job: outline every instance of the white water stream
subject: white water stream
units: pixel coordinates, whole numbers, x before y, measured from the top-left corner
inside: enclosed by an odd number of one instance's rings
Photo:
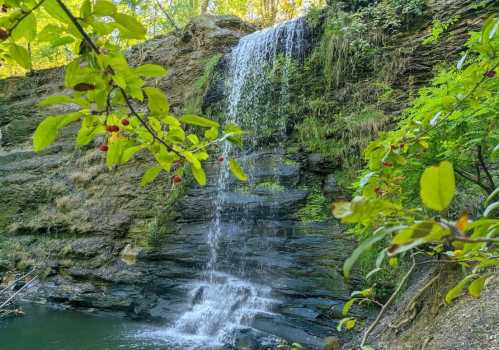
[[[260,313],[270,313],[272,304],[278,301],[271,299],[271,288],[251,282],[244,266],[238,266],[234,269],[238,273],[224,271],[219,262],[220,241],[227,233],[227,226],[222,215],[232,178],[226,167],[221,167],[217,180],[217,192],[214,198],[215,212],[207,237],[209,252],[208,260],[201,279],[190,286],[191,309],[182,314],[171,327],[157,336],[165,337],[182,349],[205,349],[233,343],[234,332],[238,329],[248,328],[253,318]],[[279,24],[244,37],[230,53],[227,84],[227,109],[225,123],[237,123],[247,130],[256,130],[260,120],[254,104],[261,100],[269,82],[265,78],[266,70],[282,69],[281,94],[278,110],[284,109],[289,99],[288,94],[289,80],[288,67],[293,57],[300,53],[303,48],[305,25],[303,18]],[[221,150],[226,159],[236,157],[237,151],[227,142]],[[282,110],[276,124],[280,127],[281,138],[285,135],[286,113]],[[230,220],[237,225],[241,225],[246,219],[242,213]],[[242,159],[241,163],[251,177],[251,165]],[[280,53],[284,60],[277,68],[277,58]]]

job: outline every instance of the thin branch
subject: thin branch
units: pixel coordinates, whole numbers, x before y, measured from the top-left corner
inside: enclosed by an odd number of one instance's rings
[[[98,54],[100,54],[100,50],[99,49],[86,32],[80,24],[77,19],[63,2],[62,0],[56,0],[59,5],[69,18],[74,25],[85,41],[92,49],[94,51]]]
[[[13,33],[11,32],[27,17],[33,12],[39,8],[46,0],[42,0],[34,6],[31,10],[24,12],[23,13],[23,14],[9,30],[9,33]]]
[[[26,288],[40,276],[38,275],[37,275],[34,277],[22,287],[11,296],[3,303],[0,306],[0,310],[7,305],[22,291]]]
[[[371,324],[365,332],[362,338],[361,342],[360,347],[363,347],[369,335],[375,327],[379,322],[386,311],[395,299],[395,298],[402,288],[414,270],[416,266],[414,255],[412,256],[413,262],[410,268],[406,274],[402,279],[397,288],[392,294],[387,302],[383,306],[376,318]]]
[[[469,175],[463,170],[457,169],[459,168],[454,168],[455,172],[462,177],[469,181],[474,183],[480,187],[485,190],[486,193],[490,193],[492,192],[490,188],[481,182]]]
[[[174,153],[178,156],[182,158],[183,158],[183,156],[171,146],[166,143],[163,139],[158,136],[155,132],[147,123],[138,113],[133,106],[129,97],[123,88],[120,88],[121,93],[130,111],[139,121],[153,137],[156,140],[166,147],[168,150]]]
[[[25,274],[18,278],[6,287],[4,289],[0,290],[0,295],[9,289],[13,286],[19,281],[26,277],[27,277],[32,274],[32,273],[36,271],[36,269],[32,269],[31,271]]]
[[[168,20],[174,28],[176,33],[180,32],[180,29],[176,24],[173,18],[166,10],[159,1],[160,0],[156,0],[156,3],[160,9],[164,14]]]
[[[490,243],[499,244],[499,238],[476,238],[474,239],[463,236],[455,236],[457,237],[453,237],[449,240],[454,241],[458,241],[468,243]]]
[[[484,171],[491,186],[491,188],[496,188],[493,178],[490,173],[485,162],[485,161],[483,157],[482,148],[479,144],[477,151],[479,161]]]

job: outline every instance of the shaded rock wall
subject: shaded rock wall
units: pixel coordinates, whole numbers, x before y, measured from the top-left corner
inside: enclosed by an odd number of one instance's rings
[[[172,191],[169,179],[163,177],[153,185],[144,189],[139,186],[140,178],[151,161],[142,157],[111,173],[105,168],[103,155],[97,150],[98,142],[84,149],[77,149],[73,146],[75,130],[70,128],[63,131],[59,141],[40,155],[31,151],[31,135],[42,117],[58,110],[43,110],[37,106],[37,101],[50,94],[63,93],[63,69],[58,68],[33,73],[29,76],[0,80],[0,235],[13,238],[2,252],[2,265],[5,269],[14,268],[26,269],[41,261],[49,265],[47,286],[57,291],[52,299],[59,301],[70,301],[85,306],[117,308],[134,313],[130,300],[106,298],[114,283],[134,283],[137,279],[136,274],[121,271],[120,253],[128,244],[145,246],[174,229],[172,222],[175,216],[172,206],[174,200],[181,195],[182,190]],[[183,31],[180,37],[171,34],[156,38],[131,49],[128,55],[132,63],[154,62],[169,69],[165,78],[150,80],[150,84],[163,88],[169,96],[172,109],[179,114],[188,99],[199,93],[196,82],[205,72],[206,62],[216,55],[224,54],[245,34],[253,29],[237,18],[204,16],[194,19]],[[124,252],[125,260],[130,261],[130,256],[135,252],[130,248]]]

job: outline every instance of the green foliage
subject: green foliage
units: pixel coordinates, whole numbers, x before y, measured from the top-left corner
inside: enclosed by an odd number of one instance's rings
[[[76,140],[77,146],[85,146],[97,139],[105,140],[99,149],[106,153],[106,163],[109,169],[128,162],[139,152],[149,152],[158,164],[146,172],[142,180],[142,186],[152,182],[161,171],[170,172],[174,167],[176,183],[180,182],[183,171],[180,165],[187,164],[198,183],[203,186],[207,180],[201,163],[210,158],[206,150],[210,146],[224,142],[242,143],[242,131],[235,125],[227,125],[221,133],[219,123],[197,115],[186,114],[180,118],[171,115],[167,96],[162,90],[145,85],[144,77],[159,77],[167,73],[163,67],[149,63],[131,69],[124,54],[114,42],[118,40],[143,40],[146,36],[146,30],[136,17],[121,12],[117,5],[109,0],[85,1],[78,5],[81,18],[75,16],[73,10],[61,0],[36,0],[13,1],[1,0],[0,5],[7,4],[7,12],[0,16],[0,27],[4,37],[0,43],[0,54],[7,52],[11,55],[3,57],[25,68],[31,67],[30,57],[24,48],[17,43],[22,39],[33,43],[40,35],[42,40],[52,41],[62,36],[70,38],[76,45],[75,56],[65,69],[64,85],[71,93],[67,95],[50,97],[41,101],[41,105],[71,104],[79,110],[72,113],[47,117],[39,125],[33,136],[33,149],[38,153],[56,141],[60,129],[77,122],[81,125]],[[37,34],[36,15],[41,12],[52,17],[52,21]],[[232,160],[229,167],[239,179],[246,180],[244,173]],[[141,103],[147,99],[147,112],[137,112],[135,105]]]
[[[304,223],[314,222],[326,220],[328,217],[328,202],[327,200],[319,189],[313,189],[307,198],[305,206],[300,209],[297,214],[297,218]]]
[[[449,19],[443,22],[439,19],[435,19],[433,22],[431,34],[423,41],[423,44],[436,44],[439,40],[442,34],[451,26],[458,21],[459,17],[458,16],[454,16]]]
[[[468,51],[456,66],[440,72],[430,87],[424,88],[406,111],[403,119],[395,130],[381,135],[378,139],[370,143],[365,152],[367,168],[357,187],[357,196],[350,202],[336,202],[332,213],[343,222],[357,225],[354,231],[365,238],[344,267],[346,277],[358,257],[376,242],[389,242],[389,246],[382,250],[377,260],[382,261],[386,256],[392,260],[409,252],[432,256],[439,255],[444,259],[460,265],[467,273],[463,280],[448,292],[445,302],[452,302],[467,286],[470,296],[478,297],[493,268],[499,264],[497,257],[499,250],[499,228],[497,188],[498,168],[491,166],[495,160],[494,151],[499,143],[499,135],[497,130],[499,79],[495,76],[499,62],[499,37],[496,33],[499,26],[499,19],[491,17],[484,24],[481,33],[472,33],[467,45]],[[459,186],[478,188],[488,194],[486,200],[482,201],[482,216],[471,221],[466,213],[456,214],[463,208],[453,209],[451,204]],[[436,160],[443,160],[437,165],[433,165]],[[457,184],[455,174],[459,176]]]

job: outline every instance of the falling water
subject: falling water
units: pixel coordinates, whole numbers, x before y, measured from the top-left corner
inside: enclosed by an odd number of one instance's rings
[[[190,286],[191,309],[183,314],[167,332],[169,336],[175,338],[177,343],[182,343],[182,348],[203,349],[210,346],[233,343],[234,332],[238,329],[249,327],[254,316],[260,313],[270,313],[271,307],[276,301],[271,299],[271,288],[251,282],[249,274],[245,270],[244,265],[238,266],[232,271],[223,268],[219,257],[221,238],[229,234],[230,227],[242,225],[248,215],[238,214],[229,219],[221,216],[233,182],[226,167],[221,167],[217,180],[217,192],[214,199],[215,210],[208,234],[209,257],[202,279]],[[281,100],[278,107],[280,117],[275,120],[281,138],[285,133],[286,118],[283,109],[288,101],[289,75],[288,66],[292,59],[300,55],[303,47],[304,28],[305,24],[303,18],[279,24],[273,27],[254,33],[243,38],[230,54],[227,84],[227,100],[226,123],[237,123],[247,130],[257,130],[259,121],[259,110],[254,107],[265,99],[265,92],[270,83],[264,77],[266,71],[278,69],[276,62],[278,55],[282,54],[285,60],[281,78]],[[238,153],[228,142],[223,147],[222,151],[226,158],[234,158]],[[241,162],[251,178],[251,164],[242,157]],[[255,141],[246,148],[255,148]]]

